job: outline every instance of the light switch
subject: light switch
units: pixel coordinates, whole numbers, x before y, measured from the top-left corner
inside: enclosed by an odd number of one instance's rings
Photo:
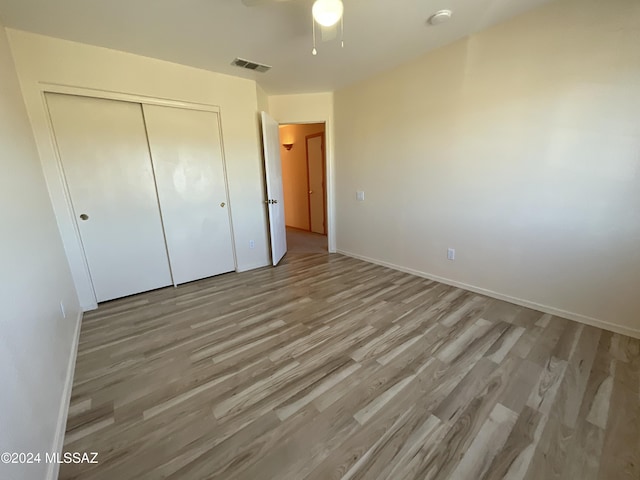
[[[357,191],[356,193],[356,197],[357,201],[364,201],[365,197],[365,192],[363,191]]]

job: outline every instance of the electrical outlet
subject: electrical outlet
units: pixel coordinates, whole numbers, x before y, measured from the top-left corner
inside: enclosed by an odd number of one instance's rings
[[[455,260],[455,249],[453,248],[448,248],[447,251],[447,259],[452,261]]]
[[[249,247],[250,249],[254,249],[255,248],[255,244],[254,240],[250,240],[249,243]]]
[[[63,318],[66,318],[66,313],[64,305],[64,303],[61,299],[60,303],[60,307],[61,313]]]

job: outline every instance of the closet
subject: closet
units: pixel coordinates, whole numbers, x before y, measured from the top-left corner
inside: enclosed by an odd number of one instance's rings
[[[97,301],[101,302],[170,285],[175,285],[235,270],[231,222],[218,114],[212,111],[194,110],[62,94],[47,93],[46,98],[65,181]]]

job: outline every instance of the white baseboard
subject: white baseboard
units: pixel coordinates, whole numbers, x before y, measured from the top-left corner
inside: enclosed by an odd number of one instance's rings
[[[98,306],[97,302],[95,302],[93,303],[85,304],[81,305],[81,310],[84,312],[95,310],[99,307]]]
[[[61,453],[63,448],[67,420],[73,384],[74,373],[79,341],[83,312],[79,311],[76,323],[73,339],[72,349],[68,361],[66,378],[61,400],[61,403],[58,414],[58,422],[55,436],[51,452]],[[47,480],[57,480],[60,466],[57,462],[51,462],[49,466],[46,477]]]
[[[271,266],[271,264],[268,260],[266,263],[261,263],[246,265],[238,266],[236,272],[240,273],[264,267]]]
[[[635,329],[576,313],[541,304],[527,300],[503,294],[490,290],[420,271],[346,251],[338,249],[337,253],[347,256],[407,273],[480,294],[553,315],[566,318],[574,321],[617,333],[640,339],[640,329]]]

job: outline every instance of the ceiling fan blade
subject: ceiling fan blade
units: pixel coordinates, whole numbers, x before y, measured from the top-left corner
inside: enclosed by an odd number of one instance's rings
[[[251,7],[270,4],[275,3],[290,1],[291,0],[241,0],[244,5],[248,7]]]

